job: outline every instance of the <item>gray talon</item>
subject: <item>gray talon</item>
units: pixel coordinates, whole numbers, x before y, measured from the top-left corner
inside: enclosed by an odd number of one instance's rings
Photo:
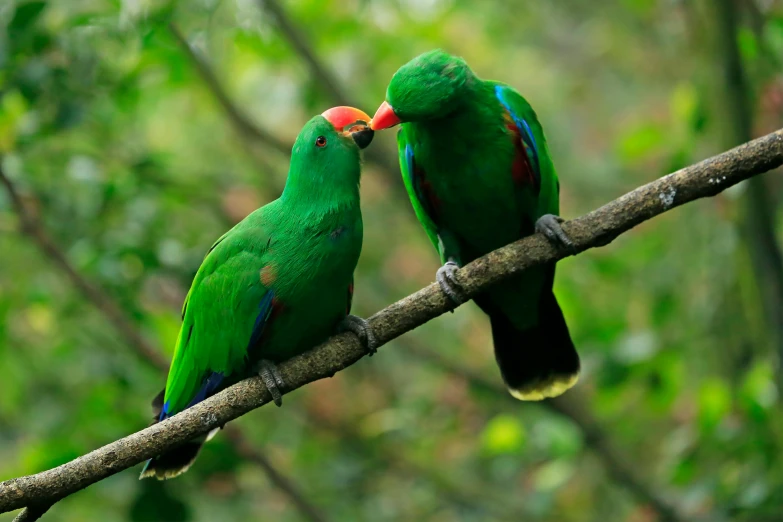
[[[538,219],[535,224],[535,231],[542,234],[552,243],[559,248],[567,248],[576,254],[576,249],[573,242],[563,230],[561,225],[565,220],[559,216],[551,214],[545,214]]]
[[[341,332],[351,332],[355,334],[371,356],[377,352],[378,343],[374,333],[367,320],[354,315],[348,314],[343,320],[338,329]]]
[[[281,389],[285,389],[286,385],[275,364],[268,360],[260,360],[259,365],[258,374],[271,394],[274,402],[278,407],[282,406],[282,396]]]
[[[453,261],[447,261],[436,273],[436,280],[444,294],[453,302],[457,305],[459,305],[467,301],[467,299],[457,280],[455,272],[459,269],[458,265]]]

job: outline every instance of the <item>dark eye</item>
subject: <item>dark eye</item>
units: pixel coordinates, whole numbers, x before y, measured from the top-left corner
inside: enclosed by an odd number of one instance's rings
[[[327,146],[326,145],[327,141],[325,137],[323,136],[318,136],[315,141],[316,146],[321,147]]]

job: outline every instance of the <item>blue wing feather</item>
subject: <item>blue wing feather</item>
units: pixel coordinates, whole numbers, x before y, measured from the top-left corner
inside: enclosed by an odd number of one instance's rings
[[[268,290],[264,295],[258,305],[259,310],[255,321],[253,330],[248,344],[247,351],[250,352],[253,348],[258,346],[265,329],[265,327],[273,309],[274,293],[272,290]]]
[[[402,124],[397,134],[398,150],[398,155],[402,177],[412,205],[418,219],[424,228],[433,245],[438,249],[438,227],[428,203],[423,196],[421,189],[420,183],[417,179],[417,171],[421,176],[422,170],[416,164],[414,157],[414,149],[410,139],[407,138],[408,133],[407,124]]]

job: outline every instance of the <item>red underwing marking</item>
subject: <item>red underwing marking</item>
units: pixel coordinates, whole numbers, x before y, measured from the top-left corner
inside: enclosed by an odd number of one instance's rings
[[[413,166],[413,175],[419,187],[420,197],[423,197],[427,205],[428,213],[433,222],[437,223],[437,219],[441,206],[441,202],[432,186],[431,182],[427,180],[426,173],[422,167],[417,164],[414,159]]]
[[[503,116],[505,125],[510,134],[515,151],[514,159],[512,165],[512,178],[516,186],[528,186],[532,187],[537,191],[539,190],[531,164],[525,148],[521,133],[508,110],[504,109]]]

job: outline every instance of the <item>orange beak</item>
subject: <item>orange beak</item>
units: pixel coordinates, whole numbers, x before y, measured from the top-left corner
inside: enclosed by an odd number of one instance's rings
[[[341,131],[346,127],[355,123],[358,123],[366,125],[370,120],[370,116],[357,108],[346,106],[337,106],[339,107],[334,107],[322,113],[322,116],[334,126],[336,130]]]
[[[389,128],[400,123],[401,121],[399,117],[394,113],[393,108],[385,100],[378,109],[370,122],[370,128],[373,130],[381,130]]]

